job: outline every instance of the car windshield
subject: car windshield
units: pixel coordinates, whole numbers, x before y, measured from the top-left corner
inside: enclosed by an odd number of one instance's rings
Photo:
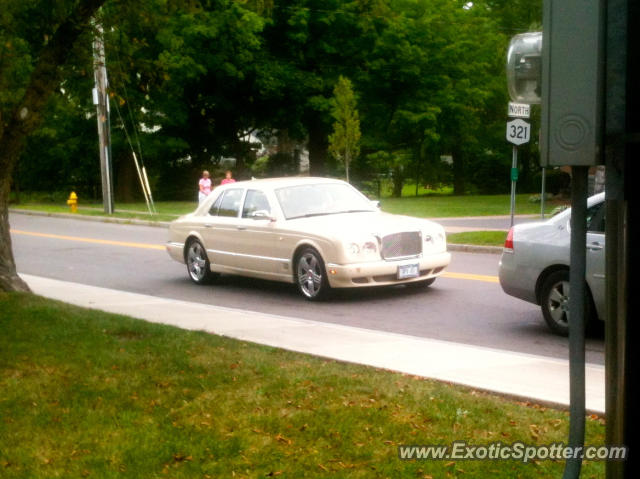
[[[372,203],[363,195],[354,188],[346,184],[335,183],[307,184],[276,189],[276,196],[284,214],[287,219],[344,213],[363,212],[372,212],[376,210]]]

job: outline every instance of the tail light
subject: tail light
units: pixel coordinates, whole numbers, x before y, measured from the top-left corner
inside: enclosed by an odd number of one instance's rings
[[[513,245],[513,227],[511,227],[508,232],[504,245],[504,249],[509,251],[513,251],[514,246]]]

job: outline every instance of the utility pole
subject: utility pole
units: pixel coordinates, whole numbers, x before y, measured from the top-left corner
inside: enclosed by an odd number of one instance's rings
[[[93,90],[93,100],[97,110],[97,122],[99,141],[99,148],[101,171],[104,212],[108,214],[113,214],[114,210],[113,191],[113,184],[112,180],[113,174],[111,151],[110,124],[110,113],[109,100],[107,92],[108,83],[105,60],[104,41],[103,30],[101,25],[97,23],[93,44],[95,88]]]

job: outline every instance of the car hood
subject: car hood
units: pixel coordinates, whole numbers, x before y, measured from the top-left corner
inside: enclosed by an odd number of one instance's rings
[[[326,215],[295,219],[286,221],[287,227],[292,229],[315,233],[325,236],[337,236],[341,237],[355,235],[369,234],[379,236],[383,236],[393,233],[408,231],[421,231],[444,232],[442,226],[432,221],[425,219],[379,212],[361,212],[359,213],[349,213]]]

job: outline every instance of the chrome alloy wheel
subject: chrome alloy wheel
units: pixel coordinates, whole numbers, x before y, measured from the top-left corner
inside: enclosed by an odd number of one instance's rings
[[[321,297],[329,287],[324,274],[324,264],[318,252],[310,248],[304,250],[297,259],[297,282],[300,292],[308,299],[313,300]]]
[[[211,277],[210,265],[203,246],[198,240],[193,240],[189,245],[187,250],[186,259],[187,267],[190,278],[196,283],[201,284],[207,282]]]
[[[554,284],[550,289],[547,298],[547,306],[550,316],[558,326],[563,326],[568,328],[569,312],[569,281],[562,280]]]

